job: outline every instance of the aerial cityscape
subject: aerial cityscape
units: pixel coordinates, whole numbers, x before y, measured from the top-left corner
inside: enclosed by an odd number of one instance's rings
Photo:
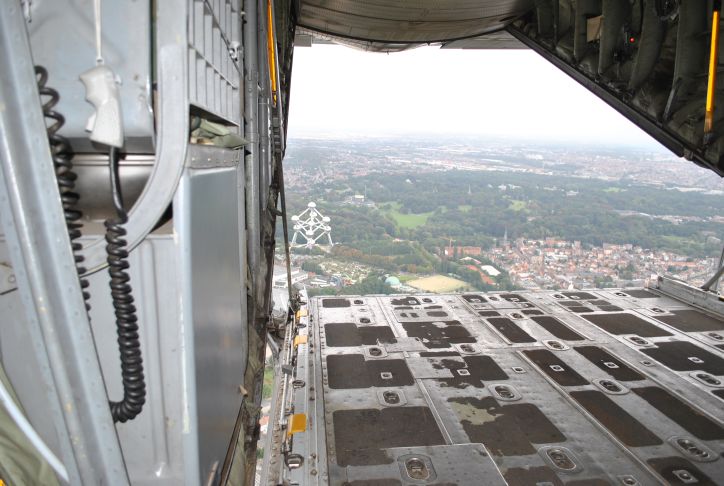
[[[708,279],[718,262],[724,233],[724,184],[720,178],[660,149],[514,142],[506,139],[410,136],[390,138],[356,137],[300,137],[290,140],[286,163],[287,195],[290,215],[308,214],[310,202],[329,223],[332,247],[326,234],[321,244],[293,249],[294,282],[304,282],[313,294],[353,293],[448,292],[457,290],[568,289],[645,286],[660,275],[668,275],[698,286]],[[276,279],[276,285],[286,286],[286,279]]]

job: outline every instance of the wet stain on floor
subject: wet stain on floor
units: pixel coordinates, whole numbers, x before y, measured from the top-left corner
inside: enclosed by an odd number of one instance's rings
[[[499,405],[497,401],[491,397],[480,398],[468,397],[448,398],[449,404],[457,416],[464,430],[471,442],[483,443],[492,455],[501,456],[515,456],[526,455],[535,453],[536,449],[533,444],[543,444],[563,442],[567,439],[560,430],[534,405],[525,403],[506,405]]]
[[[388,343],[394,341],[394,335],[391,329],[387,326],[358,326],[353,323],[332,323],[324,325],[327,346],[334,347],[345,347],[365,345],[374,345],[380,343]]]
[[[409,296],[402,298],[396,298],[391,300],[391,304],[394,306],[406,306],[419,305],[422,303],[418,299],[414,297]]]
[[[451,344],[472,343],[477,342],[459,321],[435,321],[433,322],[424,322],[404,323],[402,324],[408,337],[420,338],[427,348],[449,348]]]
[[[442,360],[441,364],[451,371],[454,377],[438,379],[436,381],[443,386],[449,386],[459,388],[465,388],[469,386],[480,388],[485,386],[485,381],[492,381],[507,380],[508,376],[490,356],[465,356],[463,359],[464,363],[452,360]],[[465,370],[470,374],[461,375],[459,370]]]

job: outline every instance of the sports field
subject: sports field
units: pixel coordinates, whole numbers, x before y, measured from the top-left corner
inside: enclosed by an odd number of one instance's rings
[[[469,284],[463,281],[443,275],[435,275],[410,281],[405,284],[423,291],[435,293],[446,293],[470,288]]]

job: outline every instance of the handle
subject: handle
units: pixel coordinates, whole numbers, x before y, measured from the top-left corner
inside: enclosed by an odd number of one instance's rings
[[[95,111],[89,118],[86,129],[91,132],[90,139],[91,141],[118,148],[122,148],[124,139],[119,90],[112,70],[108,66],[99,65],[81,74],[80,78],[86,89],[86,99],[94,106]]]

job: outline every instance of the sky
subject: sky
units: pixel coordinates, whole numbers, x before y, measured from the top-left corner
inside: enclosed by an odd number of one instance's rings
[[[381,136],[408,134],[479,135],[532,141],[577,142],[584,144],[625,145],[646,148],[660,147],[658,143],[598,98],[531,50],[444,50],[437,47],[423,47],[399,53],[370,53],[336,45],[314,45],[295,48],[291,88],[289,131],[291,137],[312,135]]]

